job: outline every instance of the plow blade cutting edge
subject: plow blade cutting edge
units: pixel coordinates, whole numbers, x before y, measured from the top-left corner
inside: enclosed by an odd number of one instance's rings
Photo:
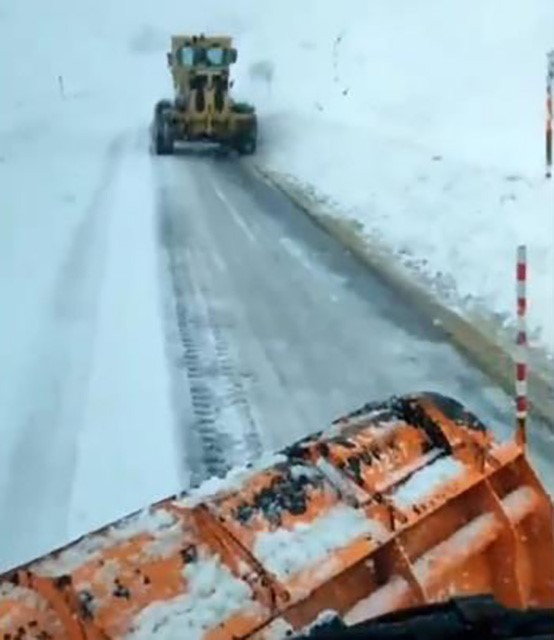
[[[507,607],[554,607],[554,554],[552,503],[527,461],[524,450],[514,442],[496,443],[485,426],[453,399],[427,392],[370,404],[334,422],[329,430],[307,437],[259,464],[232,471],[226,479],[209,481],[193,491],[161,501],[0,577],[0,639],[28,638],[85,640],[168,638],[227,640],[240,638],[275,639],[301,633],[328,610],[334,611],[349,625],[390,612],[465,595],[490,594]]]

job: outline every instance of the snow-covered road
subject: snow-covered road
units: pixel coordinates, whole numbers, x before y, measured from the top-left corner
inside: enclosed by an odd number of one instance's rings
[[[260,455],[326,425],[331,419],[371,399],[416,390],[438,390],[458,397],[492,425],[512,423],[508,399],[457,354],[438,329],[425,322],[277,191],[255,178],[237,162],[200,152],[168,158],[149,158],[145,131],[131,132],[116,137],[108,147],[96,191],[72,235],[54,287],[54,295],[40,330],[31,365],[21,381],[12,434],[2,452],[7,465],[0,500],[2,527],[0,567],[11,566],[180,488]]]

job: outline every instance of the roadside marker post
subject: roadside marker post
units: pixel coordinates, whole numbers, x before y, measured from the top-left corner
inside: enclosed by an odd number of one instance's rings
[[[552,176],[552,158],[553,154],[552,150],[553,124],[553,98],[554,72],[554,49],[548,53],[547,58],[546,97],[546,120],[545,133],[546,169],[546,177],[550,179]]]
[[[527,331],[526,326],[527,304],[527,250],[525,245],[520,245],[517,250],[516,283],[517,311],[516,365],[516,381],[515,385],[516,399],[516,415],[517,423],[516,440],[522,447],[526,447],[527,437],[528,399],[527,394],[527,369],[528,365],[527,350]]]

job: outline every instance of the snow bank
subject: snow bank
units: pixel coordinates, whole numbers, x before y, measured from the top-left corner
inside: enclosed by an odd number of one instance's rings
[[[527,244],[529,271],[528,296],[530,301],[528,319],[532,345],[554,353],[554,289],[551,285],[554,278],[554,218],[551,214],[554,184],[546,183],[540,177],[470,164],[455,158],[436,159],[432,151],[388,138],[380,132],[365,131],[351,126],[337,125],[328,130],[324,124],[309,123],[309,132],[303,133],[306,146],[288,160],[284,146],[267,152],[270,167],[294,175],[297,181],[315,185],[320,197],[327,198],[333,214],[360,226],[359,232],[371,243],[383,246],[420,282],[429,287],[453,309],[471,319],[480,314],[491,316],[497,326],[509,331],[514,325],[515,315],[513,297],[516,246],[521,243]],[[328,158],[329,148],[352,148],[348,153],[352,160],[345,175],[341,164],[335,164]],[[298,139],[308,120],[278,127],[290,131],[291,138]],[[357,162],[355,149],[361,144],[365,156]],[[289,135],[281,132],[281,140]]]
[[[78,462],[75,472],[68,521],[69,535],[75,537],[146,505],[182,490],[185,475],[181,467],[181,452],[178,447],[169,392],[170,384],[167,366],[159,290],[157,220],[155,186],[145,133],[138,131],[123,137],[124,151],[117,173],[113,176],[111,194],[104,213],[109,221],[106,254],[103,263],[104,280],[98,299],[93,349],[88,374],[87,394],[83,409],[76,451]],[[109,472],[99,473],[99,459]]]
[[[149,640],[153,638],[160,640],[179,640],[186,638],[192,640],[201,640],[206,632],[219,624],[251,603],[253,594],[247,584],[235,578],[226,567],[213,558],[201,559],[187,565],[182,573],[187,581],[187,593],[167,602],[156,602],[145,608],[138,616],[130,633],[126,635],[127,640]]]
[[[328,557],[331,552],[347,545],[359,537],[367,535],[382,541],[386,536],[386,532],[380,523],[367,519],[363,512],[344,505],[338,505],[309,524],[301,523],[297,524],[291,529],[280,528],[274,531],[257,533],[253,551],[256,557],[272,572],[280,579],[284,580],[304,569],[315,566],[320,561]]]
[[[442,486],[447,484],[463,474],[465,468],[463,464],[451,456],[447,456],[439,459],[424,467],[415,473],[403,484],[391,494],[392,501],[400,508],[407,509],[424,501]]]

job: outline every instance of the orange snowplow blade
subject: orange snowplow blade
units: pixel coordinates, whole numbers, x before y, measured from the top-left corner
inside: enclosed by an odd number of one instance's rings
[[[176,637],[215,640],[280,638],[311,625],[323,611],[334,610],[349,624],[395,610],[465,594],[490,593],[508,607],[554,606],[553,505],[528,463],[523,450],[514,443],[495,444],[489,431],[454,400],[435,394],[420,394],[371,405],[336,421],[328,431],[304,439],[263,464],[233,472],[224,481],[209,482],[188,494],[173,496],[0,577],[0,638],[94,639]]]

